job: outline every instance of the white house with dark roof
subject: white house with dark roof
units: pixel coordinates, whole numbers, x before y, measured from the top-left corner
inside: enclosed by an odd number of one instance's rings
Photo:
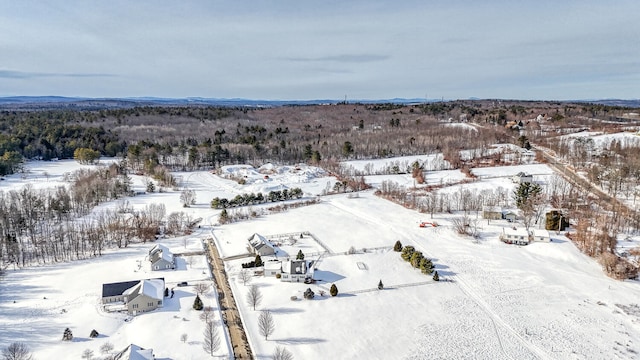
[[[102,303],[108,306],[110,309],[118,311],[127,311],[129,314],[136,315],[140,313],[154,310],[163,306],[165,283],[163,278],[151,279],[103,284],[102,299]]]
[[[276,251],[273,244],[263,236],[255,232],[248,240],[249,244],[248,248],[251,253],[262,256],[275,255]]]
[[[175,269],[175,257],[173,253],[165,246],[161,244],[156,244],[150,249],[148,257],[151,264],[151,270]]]

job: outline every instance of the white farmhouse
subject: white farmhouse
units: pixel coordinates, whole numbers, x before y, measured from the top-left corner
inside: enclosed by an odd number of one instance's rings
[[[500,236],[500,240],[508,244],[525,245],[529,245],[529,233],[523,228],[503,228],[503,232]]]

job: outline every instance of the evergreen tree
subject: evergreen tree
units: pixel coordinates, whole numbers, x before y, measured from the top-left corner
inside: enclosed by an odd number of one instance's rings
[[[436,270],[433,276],[433,280],[435,281],[439,281],[439,276],[437,271]]]
[[[383,290],[384,286],[381,280],[380,280],[378,284],[378,288],[379,290]]]
[[[169,289],[167,288],[165,288],[164,295],[164,297],[168,297],[169,295]]]
[[[304,260],[304,255],[302,251],[303,250],[299,250],[299,252],[297,254],[296,259],[299,260]]]
[[[419,267],[422,273],[426,274],[430,274],[433,272],[434,266],[431,260],[427,258],[422,258],[420,262],[420,263]]]
[[[257,254],[255,258],[255,265],[253,266],[258,267],[263,266],[263,262],[261,258],[260,254]]]
[[[100,335],[99,334],[94,328],[90,333],[90,338],[96,338]]]
[[[338,289],[336,285],[335,284],[331,284],[333,285],[330,288],[330,295],[334,297],[337,296],[338,292]]]
[[[228,213],[226,209],[223,209],[220,214],[219,216],[219,220],[218,220],[220,224],[225,224],[229,221],[229,217]]]
[[[398,239],[394,245],[393,251],[394,250],[396,252],[401,252],[403,248],[403,247],[400,241]]]
[[[414,251],[411,256],[410,261],[411,265],[415,268],[419,268],[421,262],[424,258],[422,253],[419,251]]]
[[[405,246],[402,250],[401,257],[406,261],[410,261],[410,260],[412,256],[415,251],[415,248],[412,246]]]
[[[516,205],[519,209],[523,209],[527,204],[529,199],[532,198],[541,193],[542,189],[539,184],[527,183],[521,183],[518,188],[514,192],[514,196],[516,203]]]
[[[72,341],[73,337],[72,330],[71,332],[70,328],[66,328],[64,331],[62,340],[65,341]]]
[[[199,296],[200,295],[196,295],[196,297],[194,301],[193,308],[194,309],[199,311],[203,309],[204,308],[203,303]]]

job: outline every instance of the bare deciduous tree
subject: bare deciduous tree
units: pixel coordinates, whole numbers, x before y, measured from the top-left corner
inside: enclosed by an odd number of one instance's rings
[[[105,355],[110,353],[113,351],[114,347],[115,346],[111,343],[109,342],[105,342],[100,348],[101,353]]]
[[[188,335],[187,333],[183,333],[184,334],[181,334],[180,339],[183,343],[187,343],[186,342],[188,339]]]
[[[82,354],[81,358],[84,359],[90,360],[93,359],[94,351],[90,349],[85,349]]]
[[[210,287],[210,285],[205,283],[199,283],[194,286],[194,289],[198,295],[202,295],[208,291]]]
[[[218,331],[213,321],[209,321],[205,323],[204,337],[203,346],[204,351],[208,353],[209,355],[213,357],[215,352],[219,350],[221,342],[220,336]]]
[[[203,310],[200,315],[200,319],[206,323],[207,322],[212,322],[215,314],[212,307],[210,306],[205,306],[203,309]]]
[[[242,269],[239,276],[243,284],[244,285],[246,286],[251,280],[251,274],[249,270],[247,269]]]
[[[278,346],[277,346],[274,351],[273,356],[272,355],[273,360],[293,360],[293,356],[291,352],[289,352],[286,348]]]
[[[258,320],[258,324],[259,330],[261,335],[265,336],[265,340],[268,340],[268,335],[269,337],[273,333],[275,329],[275,325],[272,314],[269,310],[263,310],[260,314]]]
[[[182,191],[180,196],[180,200],[184,207],[189,207],[190,205],[194,205],[196,201],[196,194],[194,190],[186,189]]]
[[[250,288],[246,298],[247,302],[249,306],[253,307],[253,310],[256,310],[256,306],[259,305],[262,299],[262,295],[260,290],[258,286],[253,284]]]
[[[2,352],[2,360],[33,360],[33,356],[28,348],[26,344],[19,342],[12,343],[6,348]]]

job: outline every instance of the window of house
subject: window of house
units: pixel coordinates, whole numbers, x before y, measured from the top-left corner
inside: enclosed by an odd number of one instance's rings
[[[162,303],[160,299],[157,303],[157,305],[161,305]]]
[[[137,309],[138,308],[138,304],[134,304],[133,303],[132,308]]]

